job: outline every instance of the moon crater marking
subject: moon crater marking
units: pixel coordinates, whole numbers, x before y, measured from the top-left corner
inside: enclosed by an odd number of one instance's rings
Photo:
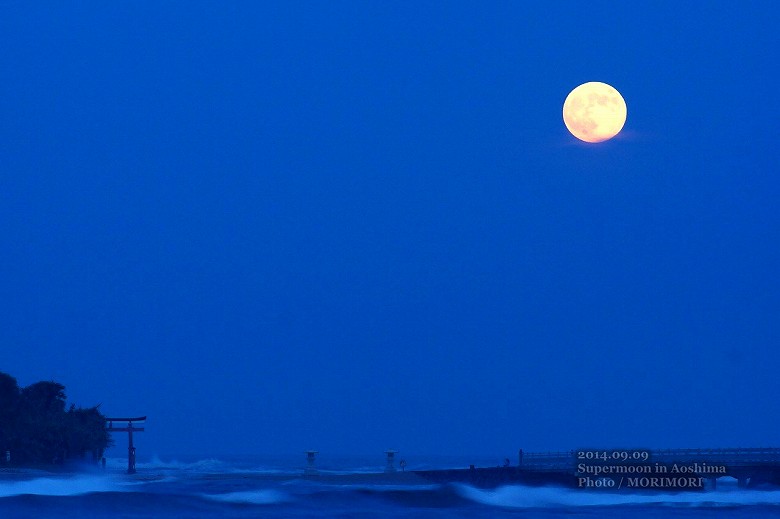
[[[624,100],[618,91],[608,84],[599,82],[588,82],[577,87],[569,93],[564,103],[563,110],[563,119],[568,130],[577,138],[586,142],[593,143],[602,142],[615,136],[620,132],[625,122],[627,114],[627,108]]]

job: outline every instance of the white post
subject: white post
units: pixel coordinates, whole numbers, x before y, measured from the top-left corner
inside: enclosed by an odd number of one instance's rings
[[[304,474],[309,475],[317,474],[317,470],[315,466],[315,458],[318,451],[309,450],[305,452],[307,456],[307,465],[304,470]]]
[[[396,468],[394,466],[394,460],[395,454],[399,451],[391,450],[386,450],[385,453],[387,457],[387,461],[385,469],[385,473],[392,473],[396,472]]]

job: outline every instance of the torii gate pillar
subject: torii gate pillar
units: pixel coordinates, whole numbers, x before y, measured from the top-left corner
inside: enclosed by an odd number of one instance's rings
[[[107,430],[110,432],[128,432],[128,466],[127,473],[132,474],[136,473],[136,450],[133,444],[133,432],[143,432],[145,428],[134,426],[133,422],[145,422],[146,418],[144,415],[144,417],[132,418],[106,418],[108,425]],[[114,427],[114,422],[127,422],[127,426],[123,427]]]

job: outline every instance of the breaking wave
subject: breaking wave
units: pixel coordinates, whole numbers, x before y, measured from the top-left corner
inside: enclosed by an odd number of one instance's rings
[[[130,491],[129,486],[104,476],[97,476],[90,475],[86,476],[39,478],[15,481],[0,481],[0,497],[7,497],[23,495],[62,496],[69,496],[100,492],[109,492]]]
[[[291,496],[278,490],[270,489],[258,489],[260,490],[245,491],[222,494],[207,494],[201,495],[206,498],[217,501],[233,503],[260,504],[261,505],[274,504],[288,502],[292,500]]]
[[[658,493],[611,493],[549,487],[506,486],[491,490],[478,489],[467,485],[455,484],[458,492],[463,497],[479,504],[508,508],[557,508],[602,507],[632,505],[661,505],[687,507],[722,507],[756,505],[780,505],[780,490],[761,490],[729,489],[700,492]]]

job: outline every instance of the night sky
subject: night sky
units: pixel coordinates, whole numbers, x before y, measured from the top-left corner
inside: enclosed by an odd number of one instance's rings
[[[0,1],[0,368],[23,384],[52,379],[66,385],[69,401],[114,415],[149,415],[146,432],[136,438],[140,455],[298,454],[309,447],[330,453],[377,453],[391,447],[407,453],[510,455],[519,449],[778,446],[780,367],[780,162],[778,158],[780,10],[776,2],[372,2]],[[602,144],[585,144],[569,134],[561,119],[563,101],[571,89],[590,80],[617,87],[629,107],[623,133]]]

